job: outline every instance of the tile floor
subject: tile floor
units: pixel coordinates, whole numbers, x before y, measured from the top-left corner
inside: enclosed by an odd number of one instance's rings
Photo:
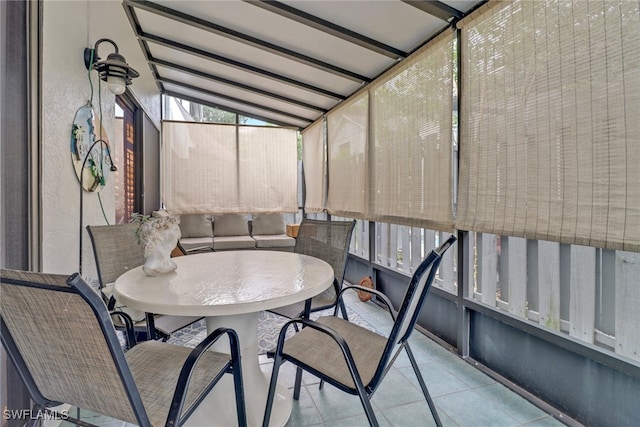
[[[559,426],[565,425],[552,417],[419,332],[414,332],[410,340],[410,344],[428,388],[436,404],[443,426],[477,427],[520,426],[534,427]],[[431,426],[435,425],[408,359],[403,353],[396,361],[372,399],[373,407],[381,427],[389,426],[404,427]],[[356,427],[369,425],[358,398],[344,393],[327,384],[319,391],[317,378],[305,373],[299,402],[294,401],[292,414],[286,427]],[[376,329],[385,333],[391,328],[392,322],[388,313],[374,303],[361,303],[353,292],[348,294],[354,295],[348,299],[348,306]],[[280,380],[292,389],[294,381],[294,368],[288,363],[281,367]],[[266,356],[260,356],[264,372],[270,372],[272,363]]]
[[[563,426],[563,424],[422,334],[414,331],[410,342],[423,376],[438,409],[440,418],[445,426],[476,427],[523,426],[532,427]],[[372,401],[375,412],[381,427],[425,427],[435,425],[406,355],[401,355],[380,386]],[[292,413],[286,427],[350,427],[369,426],[358,397],[346,394],[329,385],[319,390],[317,378],[305,373],[299,402],[294,400]],[[384,333],[390,329],[392,322],[387,312],[372,302],[361,303],[355,293],[346,293],[352,295],[347,298],[348,307],[369,323],[371,327]],[[120,421],[81,412],[82,420],[103,427],[131,427]],[[294,368],[289,364],[283,364],[279,380],[292,389],[294,381]],[[261,368],[269,374],[273,363],[265,356],[260,356]],[[73,424],[64,421],[59,427],[68,427]],[[74,410],[70,415],[76,415]]]

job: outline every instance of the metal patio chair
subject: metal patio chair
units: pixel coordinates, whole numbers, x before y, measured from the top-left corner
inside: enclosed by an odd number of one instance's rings
[[[342,287],[351,236],[356,221],[328,221],[303,218],[300,225],[294,248],[295,253],[309,255],[321,259],[330,264],[334,271],[335,276],[333,286],[324,292],[310,299],[309,313],[332,308],[337,304],[337,296]],[[268,311],[290,318],[302,317],[305,313],[305,301],[278,308]],[[345,318],[347,313],[342,303],[341,309]]]
[[[163,315],[144,313],[119,305],[113,296],[113,284],[120,275],[133,268],[143,265],[145,261],[142,245],[137,242],[136,237],[137,224],[129,223],[125,224],[94,226],[90,225],[86,227],[91,239],[96,265],[100,290],[109,310],[117,309],[126,313],[134,320],[134,328],[138,340],[160,337],[165,342],[171,334],[201,319],[203,317]],[[124,325],[115,319],[117,329],[124,329]]]
[[[379,425],[372,408],[370,400],[401,351],[405,349],[437,426],[442,426],[438,414],[411,350],[408,341],[435,276],[443,255],[456,239],[453,235],[438,248],[430,252],[417,268],[411,279],[397,314],[387,297],[377,290],[359,286],[345,287],[337,297],[341,298],[344,292],[352,290],[372,293],[381,301],[386,304],[394,320],[394,324],[388,338],[339,317],[337,306],[333,316],[324,316],[315,321],[304,319],[294,319],[286,323],[280,331],[276,350],[269,355],[275,357],[263,423],[263,427],[268,426],[280,366],[283,362],[288,361],[326,382],[347,393],[359,396],[365,412],[371,426]],[[304,326],[301,330],[285,341],[287,329],[295,323]]]
[[[0,323],[2,344],[24,383],[34,404],[32,412],[39,413],[64,403],[141,426],[179,426],[183,424],[226,372],[233,375],[237,415],[239,426],[246,426],[246,418],[238,338],[234,330],[222,327],[212,332],[194,349],[156,341],[148,341],[135,345],[125,353],[121,347],[108,310],[99,296],[77,273],[71,276],[44,274],[2,269],[0,273]],[[222,337],[229,337],[231,355],[207,350]],[[35,425],[40,420],[34,419],[31,423]]]

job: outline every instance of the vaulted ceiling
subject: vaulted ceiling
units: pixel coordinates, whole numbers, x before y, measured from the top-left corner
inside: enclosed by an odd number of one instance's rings
[[[217,1],[197,1],[165,0],[159,1],[123,0],[125,11],[160,90],[166,94],[216,107],[277,124],[303,128],[410,54],[484,1],[369,0],[326,1],[320,0],[276,1],[235,0]]]

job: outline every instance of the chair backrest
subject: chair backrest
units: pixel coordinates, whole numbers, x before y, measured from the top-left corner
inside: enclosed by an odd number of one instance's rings
[[[303,218],[299,228],[294,249],[294,252],[312,256],[323,260],[329,264],[333,268],[338,287],[341,287],[344,278],[346,263],[352,232],[355,225],[355,220],[351,221],[328,221]]]
[[[432,250],[416,269],[410,281],[399,309],[397,313],[393,328],[389,336],[386,348],[376,374],[372,383],[379,381],[383,376],[384,369],[391,358],[392,352],[396,345],[404,343],[409,339],[436,274],[444,254],[451,246],[456,241],[456,237],[452,235],[436,249]]]
[[[137,242],[136,232],[138,225],[131,223],[125,224],[96,226],[86,226],[92,242],[99,282],[101,288],[115,281],[120,275],[129,270],[144,264],[145,260],[143,246]]]
[[[105,305],[92,288],[77,274],[70,277],[1,269],[0,275],[2,343],[31,394],[31,398],[39,405],[46,406],[48,402],[62,402],[136,424],[149,425],[149,421]]]

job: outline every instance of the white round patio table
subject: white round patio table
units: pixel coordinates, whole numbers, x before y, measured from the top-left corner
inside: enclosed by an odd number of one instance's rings
[[[154,277],[147,276],[139,266],[121,275],[115,282],[114,295],[119,303],[141,311],[159,314],[205,317],[208,333],[219,327],[233,328],[239,336],[248,426],[261,426],[268,388],[268,376],[261,371],[258,359],[258,319],[260,311],[279,307],[305,300],[322,292],[331,286],[334,276],[331,266],[322,260],[305,255],[288,252],[253,250],[214,252],[176,257],[177,270],[165,275]],[[187,426],[237,426],[232,377],[226,374],[187,421]],[[289,418],[292,406],[291,395],[285,386],[279,384],[274,402],[270,426],[283,426]],[[229,353],[228,340],[223,338],[213,347],[217,351]]]

